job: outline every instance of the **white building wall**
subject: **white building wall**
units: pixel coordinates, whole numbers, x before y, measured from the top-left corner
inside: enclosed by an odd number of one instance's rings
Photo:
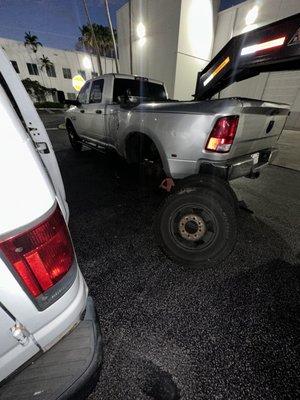
[[[171,98],[181,99],[191,99],[194,92],[198,72],[202,70],[214,55],[234,36],[241,34],[247,29],[253,29],[300,12],[300,0],[249,0],[218,13],[220,0],[132,0],[133,73],[151,77],[165,82]],[[221,97],[240,96],[277,101],[286,102],[291,105],[291,114],[287,122],[287,128],[294,129],[300,128],[300,71],[292,72],[266,73],[242,82],[234,84],[222,91]],[[126,3],[117,13],[117,21],[121,72],[130,73],[129,66],[129,7]],[[259,10],[257,19],[252,26],[246,26],[245,18],[254,5],[258,6]],[[136,35],[136,27],[139,22],[143,22],[146,29],[145,40],[139,41]]]
[[[300,12],[300,0],[249,0],[236,6],[223,11],[218,14],[218,20],[213,55],[216,55],[221,48],[234,36],[244,33],[245,31],[259,27]],[[300,129],[300,71],[285,71],[281,72],[265,73],[241,82],[235,83],[221,92],[220,97],[242,96],[287,103],[291,105],[291,114],[288,119],[286,126],[287,129]],[[248,13],[256,4],[258,7],[258,15],[254,24],[249,27],[246,26],[245,19]]]
[[[181,0],[132,0],[132,43],[133,65],[133,74],[145,76],[165,82],[169,94],[172,98],[174,94],[174,89],[176,66],[176,59],[178,39]],[[117,13],[117,23],[119,48],[120,68],[122,73],[130,73],[129,26],[129,7],[127,2]],[[145,38],[139,39],[137,35],[137,26],[141,21],[145,27]]]
[[[190,100],[195,92],[196,81],[198,72],[204,69],[204,68],[210,60],[213,48],[217,12],[219,8],[220,0],[182,0],[181,5],[179,33],[177,53],[174,98],[181,100]]]
[[[165,82],[170,97],[178,99],[191,99],[195,89],[197,73],[203,69],[210,58],[213,44],[216,11],[219,6],[219,0],[132,0],[132,37],[133,73],[145,76]],[[121,72],[130,74],[129,43],[129,7],[127,2],[117,13],[117,22],[120,64]],[[141,22],[145,25],[146,33],[144,39],[138,39],[136,31],[137,25]]]
[[[23,42],[2,38],[0,38],[0,45],[5,51],[9,59],[17,62],[20,73],[19,74],[21,80],[28,78],[38,81],[42,85],[48,88],[53,88],[64,91],[65,95],[69,93],[78,94],[72,85],[72,79],[68,79],[64,78],[62,68],[69,68],[71,71],[71,77],[78,75],[78,71],[81,70],[85,71],[87,79],[91,79],[93,70],[99,74],[98,67],[97,58],[88,54],[83,52],[63,50],[45,47],[39,47],[37,53],[34,53],[29,47],[25,47]],[[56,75],[56,77],[48,77],[45,69],[41,70],[41,64],[40,59],[44,54],[54,64]],[[116,72],[115,68],[114,59],[101,57],[102,66],[104,70],[103,72],[106,73]],[[39,75],[30,75],[27,67],[27,63],[32,63],[37,64]],[[84,60],[85,56],[89,58],[91,62],[91,68],[86,68],[84,65]]]

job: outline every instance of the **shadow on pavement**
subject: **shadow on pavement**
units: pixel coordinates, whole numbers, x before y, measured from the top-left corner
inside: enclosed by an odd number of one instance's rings
[[[58,158],[64,180],[71,214],[70,227],[80,266],[97,305],[105,341],[105,353],[103,371],[96,391],[90,399],[154,399],[158,400],[195,399],[297,399],[297,376],[299,369],[299,309],[299,270],[292,260],[291,251],[285,240],[259,218],[243,210],[239,214],[239,234],[236,248],[227,260],[216,267],[193,269],[175,265],[162,254],[153,236],[152,226],[156,211],[164,195],[150,191],[138,183],[138,174],[121,161],[88,150],[77,156],[71,150],[58,152]]]

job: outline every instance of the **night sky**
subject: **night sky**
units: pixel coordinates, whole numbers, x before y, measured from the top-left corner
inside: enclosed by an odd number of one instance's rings
[[[36,34],[44,46],[65,49],[74,49],[78,37],[80,36],[78,27],[86,23],[86,19],[82,3],[82,0],[0,0],[0,37],[4,37],[23,41],[25,31],[31,31],[32,34]],[[103,4],[103,0],[87,0],[88,7],[93,21],[103,25],[107,25],[107,21],[105,11]],[[128,1],[126,0],[109,0],[113,24],[116,25],[116,10]],[[220,9],[223,9],[242,2],[244,0],[222,0]]]

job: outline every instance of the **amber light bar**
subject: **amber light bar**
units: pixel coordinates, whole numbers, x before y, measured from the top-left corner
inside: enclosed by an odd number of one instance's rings
[[[253,45],[245,47],[241,50],[241,54],[242,56],[245,55],[252,54],[256,52],[273,48],[281,46],[284,44],[286,37],[282,37],[269,41]]]
[[[221,71],[230,61],[230,57],[227,57],[210,75],[203,83],[204,87],[205,86]]]

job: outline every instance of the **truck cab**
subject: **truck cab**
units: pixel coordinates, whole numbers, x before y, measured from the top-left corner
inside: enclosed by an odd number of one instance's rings
[[[88,144],[100,147],[117,147],[117,142],[116,131],[118,127],[117,111],[121,108],[126,108],[126,104],[133,106],[142,102],[167,101],[167,93],[163,83],[150,79],[131,75],[119,74],[105,74],[94,79],[87,81],[81,89],[79,93],[76,101],[66,101],[73,106],[66,113],[66,125],[69,131],[71,126],[78,136],[84,140],[85,144]]]

